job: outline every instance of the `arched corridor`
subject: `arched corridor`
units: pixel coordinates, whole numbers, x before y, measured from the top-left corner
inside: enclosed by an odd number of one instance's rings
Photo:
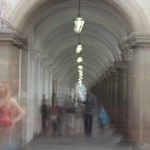
[[[51,107],[54,102],[53,100],[57,99],[58,104],[63,108],[70,105],[71,102],[77,101],[76,93],[74,90],[79,76],[79,84],[81,80],[87,89],[91,89],[95,96],[104,106],[110,118],[110,127],[104,136],[99,135],[95,138],[100,138],[106,145],[105,149],[110,148],[115,143],[115,139],[122,141],[122,143],[130,143],[125,146],[119,145],[113,148],[123,149],[128,148],[146,150],[150,150],[150,121],[149,117],[150,95],[149,89],[150,85],[150,62],[149,58],[150,54],[149,50],[150,46],[150,36],[149,32],[150,22],[149,0],[84,0],[34,0],[30,1],[26,0],[4,0],[0,2],[1,15],[0,26],[0,81],[5,82],[9,85],[10,89],[15,89],[14,82],[18,84],[18,88],[16,96],[17,102],[26,110],[26,115],[20,124],[19,135],[19,140],[22,147],[26,147],[34,139],[37,144],[39,140],[47,142],[49,138],[52,140],[50,145],[61,143],[62,138],[56,140],[47,135],[41,135],[42,129],[41,114],[40,110],[42,103],[42,96],[45,94],[46,103]],[[78,12],[85,21],[82,31],[79,33],[74,32],[74,21],[78,16]],[[77,54],[77,46],[82,44],[82,51]],[[101,143],[97,143],[96,149],[103,147]],[[82,144],[83,149],[89,145],[84,143],[85,137]],[[91,145],[95,144],[95,139],[91,138]],[[64,145],[68,139],[64,136]],[[76,141],[76,137],[72,137],[70,140]],[[111,141],[108,148],[106,143]],[[71,146],[72,141],[66,143]],[[75,147],[71,149],[80,149]],[[95,120],[96,129],[97,124]],[[104,141],[108,138],[107,142]]]

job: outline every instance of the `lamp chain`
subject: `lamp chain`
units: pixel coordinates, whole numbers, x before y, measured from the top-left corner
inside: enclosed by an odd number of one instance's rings
[[[79,1],[79,12],[78,16],[80,17],[80,0]]]
[[[79,40],[79,46],[81,43],[80,38],[80,34],[78,34]]]

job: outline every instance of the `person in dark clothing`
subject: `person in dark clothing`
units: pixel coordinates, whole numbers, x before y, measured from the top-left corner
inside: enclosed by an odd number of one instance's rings
[[[41,110],[42,120],[42,129],[45,130],[46,128],[46,122],[48,115],[48,105],[46,103],[47,100],[45,99],[45,95],[43,95],[42,102]]]
[[[89,90],[87,91],[86,100],[82,103],[85,105],[84,114],[84,123],[85,135],[90,136],[92,134],[92,130],[93,116],[94,113],[96,108],[96,99],[92,92]]]

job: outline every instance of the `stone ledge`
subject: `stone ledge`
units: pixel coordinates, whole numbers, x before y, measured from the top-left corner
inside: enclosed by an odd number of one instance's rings
[[[119,44],[119,49],[120,47],[121,51],[125,51],[134,48],[132,47],[141,46],[150,46],[150,33],[142,33],[134,32],[130,34],[130,35],[127,39],[123,39]]]
[[[28,48],[26,39],[22,39],[18,37],[14,34],[10,33],[0,33],[0,43],[4,43],[4,44],[8,43],[14,45],[15,45],[20,48],[23,49],[27,50]]]
[[[116,61],[115,64],[115,68],[118,69],[126,69],[126,65],[121,61]]]
[[[150,34],[148,33],[131,33],[129,37],[126,41],[127,45],[128,43],[129,48],[131,48],[135,46],[150,46]]]

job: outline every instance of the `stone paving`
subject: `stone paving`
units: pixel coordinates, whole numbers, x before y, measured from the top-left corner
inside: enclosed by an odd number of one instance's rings
[[[49,135],[41,135],[35,139],[27,146],[25,150],[132,150],[132,148],[130,144],[121,144],[120,142],[121,138],[118,136],[116,136],[112,135],[111,131],[108,130],[108,131],[104,133],[104,135],[95,136],[89,137],[79,136],[81,137],[52,137]]]
[[[103,135],[98,129],[97,126],[96,121],[93,122],[95,122],[93,126],[93,134],[91,137],[79,136],[64,136],[64,135],[60,137],[52,137],[49,133],[40,135],[32,141],[23,149],[26,150],[133,150],[131,144],[124,144],[119,141],[121,141],[121,137],[118,135],[114,135],[112,129],[108,128],[105,131]]]

